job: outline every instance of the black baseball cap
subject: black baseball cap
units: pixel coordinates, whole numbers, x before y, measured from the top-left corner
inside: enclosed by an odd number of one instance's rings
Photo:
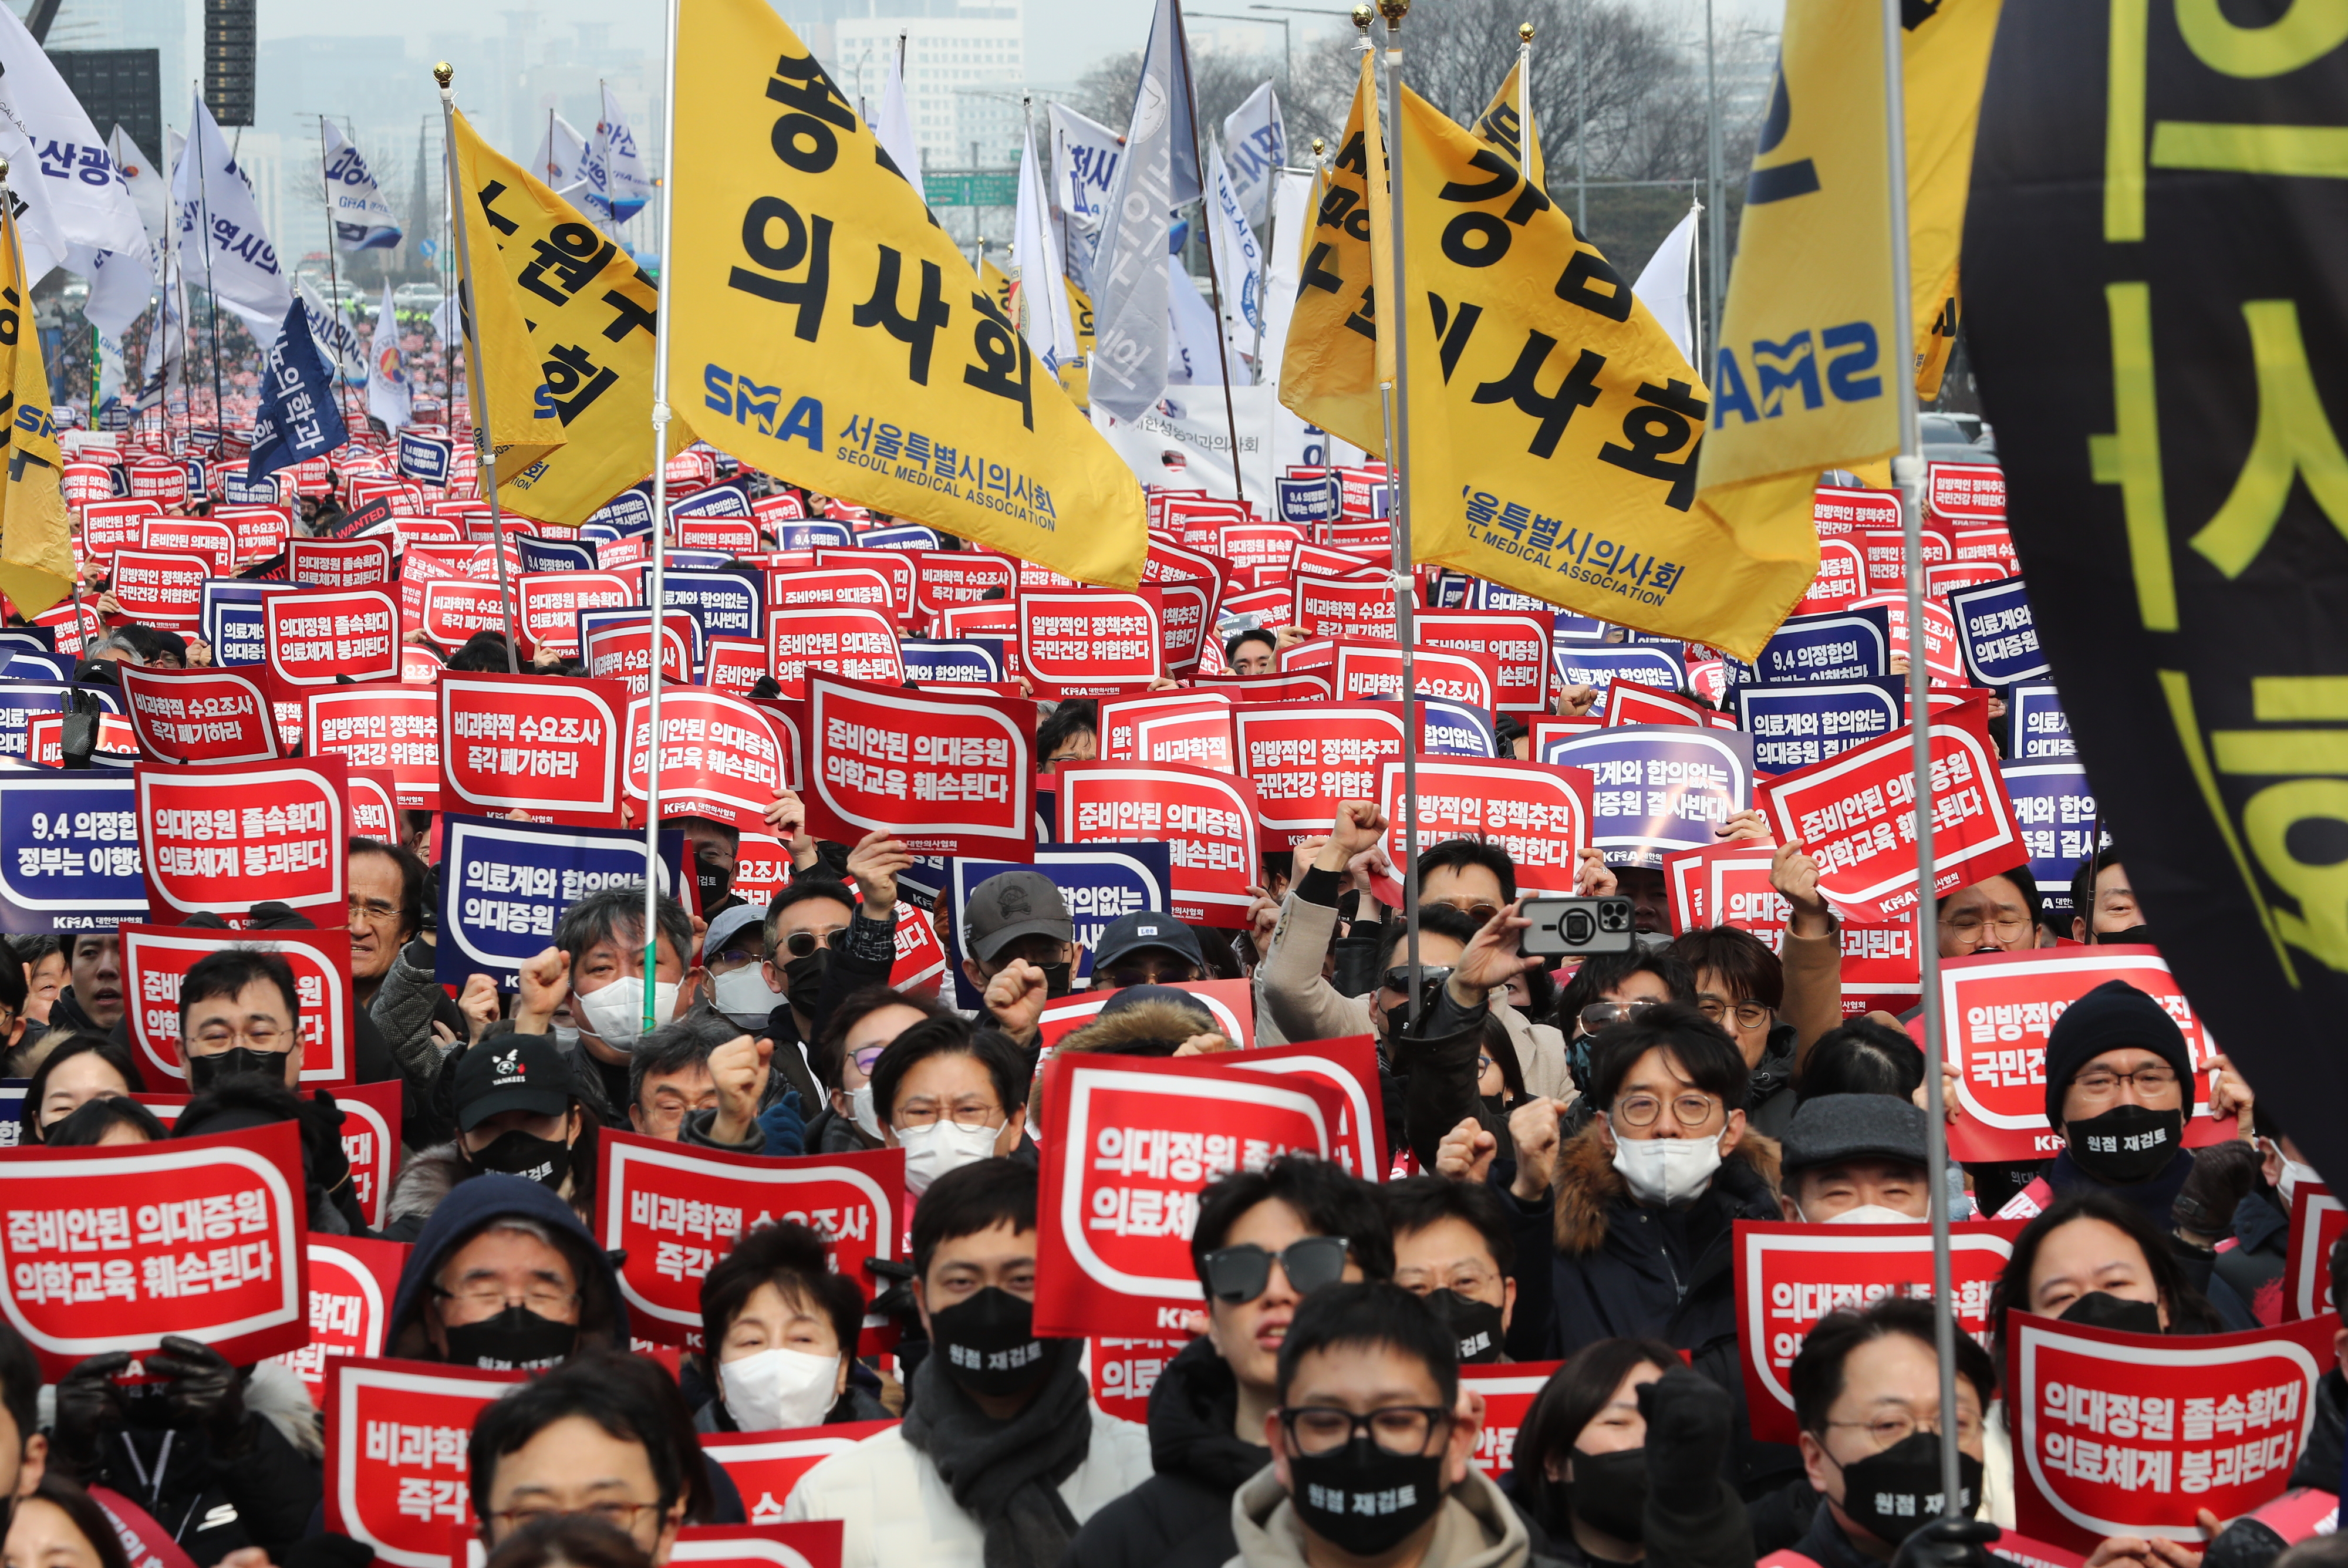
[[[971,892],[963,911],[963,935],[966,950],[983,963],[994,963],[1003,949],[1022,937],[1041,934],[1066,943],[1075,941],[1075,928],[1060,889],[1047,877],[1035,871],[1012,871],[988,878]]]
[[[546,1036],[510,1034],[491,1037],[469,1047],[458,1062],[452,1091],[459,1130],[469,1131],[491,1117],[517,1109],[536,1115],[560,1115],[571,1106],[575,1082],[570,1064],[554,1040]]]
[[[1105,929],[1095,944],[1093,972],[1097,974],[1122,958],[1142,951],[1154,949],[1174,954],[1203,970],[1206,963],[1198,937],[1190,928],[1169,914],[1145,911],[1124,916]]]

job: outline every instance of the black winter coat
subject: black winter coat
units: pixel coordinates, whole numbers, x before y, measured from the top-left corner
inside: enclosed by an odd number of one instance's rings
[[[145,1511],[203,1568],[239,1548],[260,1546],[280,1563],[323,1499],[322,1442],[314,1411],[297,1379],[272,1363],[255,1366],[244,1387],[246,1413],[237,1439],[223,1448],[196,1428],[166,1431],[149,1428],[110,1430],[100,1437],[96,1467],[78,1479],[112,1489]]]
[[[1231,1521],[1231,1498],[1241,1484],[1270,1463],[1269,1449],[1234,1435],[1239,1394],[1234,1377],[1210,1340],[1200,1339],[1185,1347],[1166,1368],[1150,1396],[1148,1423],[1156,1475],[1092,1516],[1076,1533],[1061,1562],[1061,1568],[1220,1568],[1238,1553]]]

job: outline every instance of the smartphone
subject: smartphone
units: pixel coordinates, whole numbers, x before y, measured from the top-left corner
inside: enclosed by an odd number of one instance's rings
[[[1527,955],[1548,957],[1578,957],[1598,953],[1630,952],[1635,944],[1633,903],[1628,897],[1539,897],[1526,899],[1519,913],[1532,923],[1521,934],[1520,951]]]

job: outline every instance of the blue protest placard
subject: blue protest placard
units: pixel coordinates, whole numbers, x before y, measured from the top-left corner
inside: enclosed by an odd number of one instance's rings
[[[1038,850],[1033,864],[961,859],[951,861],[951,908],[956,918],[936,922],[945,941],[960,1006],[976,1008],[981,995],[961,971],[964,954],[959,944],[960,915],[972,890],[994,875],[1014,871],[1034,871],[1044,874],[1060,889],[1073,922],[1079,951],[1071,978],[1080,989],[1090,976],[1093,946],[1104,929],[1129,913],[1166,910],[1170,894],[1169,845],[1154,842],[1099,842],[1068,850]]]
[[[637,830],[557,827],[478,817],[449,816],[444,826],[436,978],[460,986],[474,973],[489,974],[502,989],[515,988],[520,965],[549,946],[562,913],[580,898],[606,888],[633,884],[641,892],[645,872],[644,835]],[[683,877],[684,837],[681,832],[662,832],[659,843],[660,892],[674,897]]]
[[[1490,716],[1472,707],[1446,698],[1421,697],[1422,749],[1425,754],[1475,757],[1489,758],[1498,756],[1498,738]]]
[[[2045,676],[2051,666],[2039,643],[2023,579],[2016,576],[1952,591],[1945,596],[1959,631],[1959,642],[1967,669],[1977,686],[1996,687]]]
[[[2058,691],[2051,683],[2018,683],[2009,694],[2010,754],[2015,760],[2029,761],[2073,758],[2078,753]]]
[[[31,652],[47,653],[56,651],[55,630],[49,626],[27,625],[0,628],[0,649],[16,648]]]
[[[1743,728],[1753,738],[1755,768],[1771,774],[1795,771],[1890,732],[1904,724],[1904,696],[1896,677],[1877,680],[1838,682],[1797,682],[1739,686],[1735,693],[1743,716]]]
[[[664,552],[664,567],[667,572],[698,572],[714,571],[724,567],[732,557],[725,550],[670,549]]]
[[[2096,800],[2083,766],[2077,762],[2025,762],[2007,760],[2001,767],[2014,820],[2030,855],[2030,869],[2056,928],[2066,931],[2073,913],[2070,886],[2073,876],[2094,851],[2098,817]]]
[[[1552,636],[1553,644],[1558,645],[1601,644],[1606,641],[1611,624],[1600,619],[1560,608],[1555,614]]]
[[[1714,829],[1753,803],[1753,738],[1741,732],[1663,725],[1613,727],[1554,739],[1543,749],[1542,763],[1589,768],[1594,779],[1591,839],[1610,864],[1660,868],[1666,854],[1718,843]]]
[[[527,573],[566,571],[592,571],[598,569],[598,561],[592,545],[582,540],[551,540],[526,534],[510,535],[517,549],[520,571]]]
[[[990,683],[1004,681],[1001,640],[903,639],[899,645],[906,681],[917,684],[938,684],[960,682]]]
[[[576,612],[576,620],[580,648],[584,651],[590,638],[598,633],[622,627],[649,627],[653,616],[650,610],[641,604]],[[664,618],[672,632],[684,624],[691,665],[697,669],[705,658],[705,634],[698,622],[672,606]]]
[[[1808,681],[1845,681],[1876,679],[1890,676],[1891,642],[1887,612],[1881,605],[1873,607],[1787,618],[1753,664],[1726,658],[1727,684],[1732,687]]]
[[[0,1148],[17,1146],[20,1141],[24,1101],[30,1079],[0,1079]]]
[[[208,504],[211,499],[207,466],[201,459],[191,458],[182,465],[187,474],[187,490],[186,501],[191,506]]]
[[[918,524],[899,524],[867,531],[856,537],[857,547],[909,551],[930,551],[942,549],[942,542],[935,530]]]
[[[582,537],[590,530],[602,529],[610,531],[606,537],[614,539],[650,530],[654,520],[649,481],[644,481],[619,493],[589,516],[582,527]]]
[[[0,771],[0,931],[15,934],[106,929],[147,918],[148,892],[139,852],[134,776],[127,772],[41,769]]]
[[[1677,690],[1684,686],[1687,676],[1683,659],[1660,647],[1553,642],[1553,655],[1560,677],[1567,686],[1592,686],[1603,692],[1617,677],[1667,690]]]
[[[72,655],[17,649],[14,651],[0,645],[0,676],[11,681],[69,682],[77,661]]]
[[[1504,584],[1483,579],[1473,579],[1468,591],[1467,608],[1481,611],[1512,611],[1558,614],[1560,623],[1570,617],[1576,621],[1586,621],[1602,630],[1603,624],[1563,611],[1548,602]],[[1593,638],[1575,638],[1574,640],[1597,640]]]
[[[819,519],[783,521],[776,524],[778,548],[784,550],[800,550],[822,547],[852,547],[854,541],[851,529],[846,523]]]
[[[283,503],[277,480],[270,475],[252,480],[231,472],[222,476],[221,499],[223,504],[232,506],[247,505],[277,506]]]
[[[708,636],[727,635],[764,638],[763,583],[757,575],[722,572],[668,572],[664,573],[663,589],[665,608],[683,611],[695,620],[704,644]]]
[[[422,434],[411,429],[402,429],[398,434],[396,469],[401,477],[437,486],[447,486],[453,464],[453,446],[448,438]]]
[[[736,482],[709,486],[669,505],[671,521],[687,518],[750,518],[754,515],[744,487]]]
[[[1276,481],[1279,521],[1291,523],[1306,524],[1333,521],[1339,513],[1339,484],[1334,476],[1309,479],[1282,479]]]
[[[27,720],[36,714],[60,714],[73,711],[72,686],[55,680],[0,680],[0,757],[24,759],[27,751]]]

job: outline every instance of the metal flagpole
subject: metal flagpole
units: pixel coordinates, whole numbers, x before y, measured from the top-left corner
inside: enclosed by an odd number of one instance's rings
[[[1244,480],[1231,388],[1229,343],[1221,311],[1219,275],[1213,239],[1215,191],[1202,191],[1200,211],[1214,316],[1236,495],[1241,505],[1245,507]],[[1187,28],[1182,17],[1180,0],[1173,0],[1173,29],[1182,65],[1185,89],[1191,98],[1193,145],[1190,150],[1205,184],[1207,162],[1200,145],[1199,118],[1187,46]]]
[[[226,421],[220,374],[221,358],[217,294],[213,288],[211,257],[211,232],[210,229],[206,160],[201,144],[202,129],[200,120],[193,128],[193,145],[198,163],[200,202],[203,215],[203,250],[206,270],[206,285],[211,316],[211,375],[215,394],[214,422],[220,431],[225,433]]]
[[[1530,22],[1520,23],[1518,32],[1520,40],[1519,67],[1519,163],[1529,170],[1535,133],[1529,98],[1529,77],[1531,67],[1531,46],[1536,36],[1536,26]]]
[[[656,222],[660,275],[656,294],[654,380],[651,403],[653,497],[650,589],[651,621],[646,773],[644,966],[644,1031],[649,1034],[655,1026],[657,892],[663,660],[661,656],[664,589],[664,536],[666,507],[665,438],[672,413],[668,401],[671,285],[676,274],[674,242],[676,121],[676,75],[680,0],[665,0],[664,129],[660,181],[662,198]]]
[[[518,641],[497,489],[496,456],[476,320],[460,298],[460,318],[468,334],[467,353],[471,424],[478,457],[479,488],[489,505],[493,534],[493,550],[504,624],[510,674],[519,675]],[[453,67],[444,60],[433,67],[443,110],[447,144],[448,180],[451,203],[462,200],[460,182],[457,178],[453,128]],[[451,220],[458,253],[460,289],[470,290],[472,277],[466,226],[458,217]]]
[[[1901,500],[1909,645],[1909,702],[1918,882],[1915,928],[1920,962],[1927,1106],[1927,1150],[1933,1243],[1933,1299],[1941,1407],[1941,1466],[1945,1517],[1963,1517],[1959,1449],[1955,1438],[1957,1398],[1946,1129],[1931,780],[1931,733],[1923,616],[1925,568],[1921,549],[1921,467],[1914,356],[1914,336],[1904,123],[1904,74],[1901,0],[1883,0],[1881,35],[1893,344],[1889,361],[1898,403],[1899,449],[1891,463]]]
[[[1388,442],[1388,492],[1393,526],[1392,580],[1395,594],[1397,637],[1402,664],[1405,861],[1403,872],[1407,964],[1410,971],[1409,1021],[1416,1023],[1420,1011],[1421,971],[1418,916],[1416,757],[1423,741],[1413,720],[1415,700],[1415,594],[1407,497],[1408,421],[1406,315],[1404,198],[1402,170],[1403,52],[1399,32],[1412,0],[1377,0],[1386,25],[1385,69],[1386,129],[1385,170],[1365,170],[1368,181],[1385,177],[1391,229],[1392,272],[1378,310],[1379,332],[1393,335],[1395,378],[1385,389],[1392,407]]]
[[[1711,315],[1717,324],[1724,307],[1726,277],[1724,221],[1725,208],[1722,196],[1723,152],[1718,113],[1719,103],[1713,0],[1705,0],[1707,112],[1707,189],[1712,220],[1712,240],[1709,285]]]

